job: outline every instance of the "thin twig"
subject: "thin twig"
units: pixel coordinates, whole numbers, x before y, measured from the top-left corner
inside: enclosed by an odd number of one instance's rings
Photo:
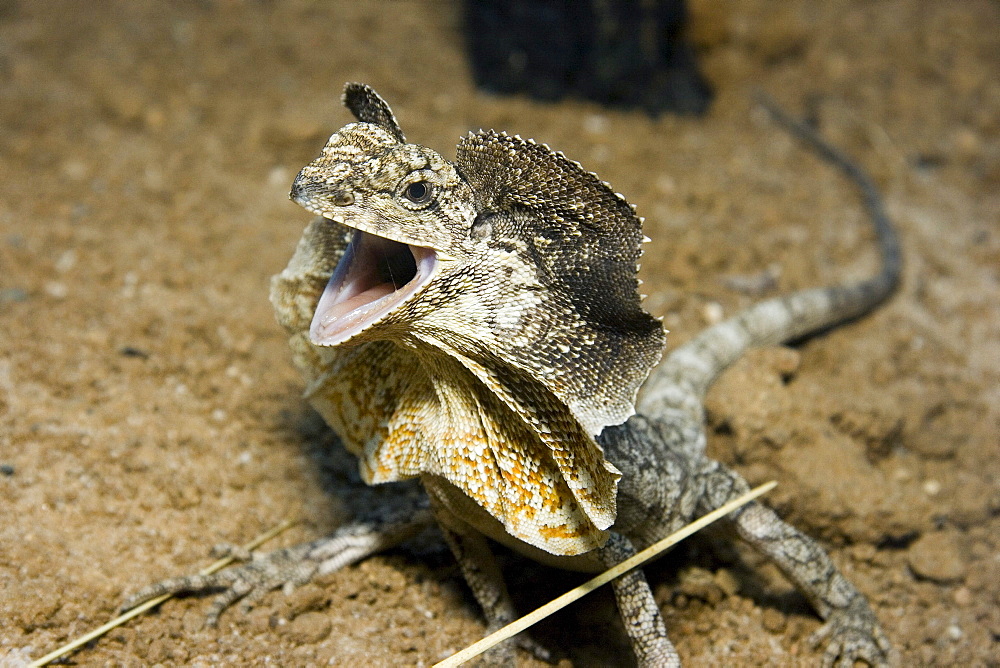
[[[482,653],[506,639],[524,630],[560,609],[579,599],[599,587],[653,558],[672,546],[708,525],[774,488],[778,483],[771,481],[756,488],[716,509],[592,579],[446,659],[434,665],[433,668],[454,668]]]
[[[37,668],[44,666],[70,652],[156,606],[174,596],[168,593],[149,600],[131,609],[100,627],[66,644],[47,655],[29,664],[29,668]],[[286,520],[251,541],[241,548],[247,551],[252,550],[279,534],[294,524],[294,521]],[[208,575],[221,569],[236,560],[233,556],[228,556],[218,560],[199,572],[200,575]]]

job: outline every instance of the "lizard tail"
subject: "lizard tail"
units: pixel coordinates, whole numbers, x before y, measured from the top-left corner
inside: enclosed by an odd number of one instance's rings
[[[895,229],[885,210],[883,201],[871,178],[852,160],[821,138],[814,129],[784,112],[768,97],[758,93],[757,99],[780,125],[844,174],[857,188],[875,231],[881,258],[881,268],[874,276],[858,282],[801,291],[755,304],[735,316],[709,328],[668,355],[653,372],[641,391],[637,407],[640,413],[654,415],[668,407],[700,411],[701,400],[717,376],[751,347],[761,347],[795,340],[864,315],[890,296],[899,284],[902,266],[901,250]]]

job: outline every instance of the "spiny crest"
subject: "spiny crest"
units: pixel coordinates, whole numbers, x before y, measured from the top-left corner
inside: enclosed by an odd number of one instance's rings
[[[405,137],[390,107],[373,88],[365,84],[351,82],[346,84],[342,97],[342,102],[354,115],[358,121],[376,125],[387,131],[400,143],[405,143]]]

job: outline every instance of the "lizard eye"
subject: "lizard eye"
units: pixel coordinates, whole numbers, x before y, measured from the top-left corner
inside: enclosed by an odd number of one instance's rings
[[[406,186],[403,192],[404,196],[411,202],[415,204],[425,204],[431,201],[433,194],[433,185],[426,181],[417,181]]]

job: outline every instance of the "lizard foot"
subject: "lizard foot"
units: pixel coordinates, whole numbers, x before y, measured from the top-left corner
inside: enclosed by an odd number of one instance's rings
[[[519,649],[529,654],[539,661],[552,662],[552,653],[540,643],[532,638],[524,631],[486,651],[482,656],[478,665],[485,667],[496,668],[518,665],[515,649]],[[487,630],[490,634],[507,625],[506,623],[489,624]]]
[[[167,579],[147,587],[128,598],[122,605],[123,612],[162,594],[194,593],[221,590],[212,603],[206,616],[206,625],[215,626],[221,613],[237,601],[242,601],[241,609],[248,611],[271,590],[282,587],[287,593],[317,576],[337,571],[366,557],[392,547],[414,536],[431,524],[433,520],[429,510],[420,509],[405,516],[387,517],[352,523],[341,527],[328,536],[306,543],[265,553],[240,554],[238,550],[230,550],[235,557],[249,560],[240,565],[208,575],[197,574]]]
[[[513,668],[519,664],[515,650],[519,649],[531,655],[539,661],[552,662],[552,655],[549,650],[523,632],[510,639],[506,640],[484,652],[479,658],[478,662],[474,664],[480,668]],[[507,624],[502,623],[488,625],[488,634],[496,631]]]
[[[852,668],[856,661],[863,661],[874,667],[892,666],[898,663],[896,655],[888,639],[880,627],[873,613],[865,605],[863,610],[843,609],[832,612],[824,625],[810,636],[809,641],[815,648],[828,638],[829,643],[824,653],[822,665],[826,668]]]

